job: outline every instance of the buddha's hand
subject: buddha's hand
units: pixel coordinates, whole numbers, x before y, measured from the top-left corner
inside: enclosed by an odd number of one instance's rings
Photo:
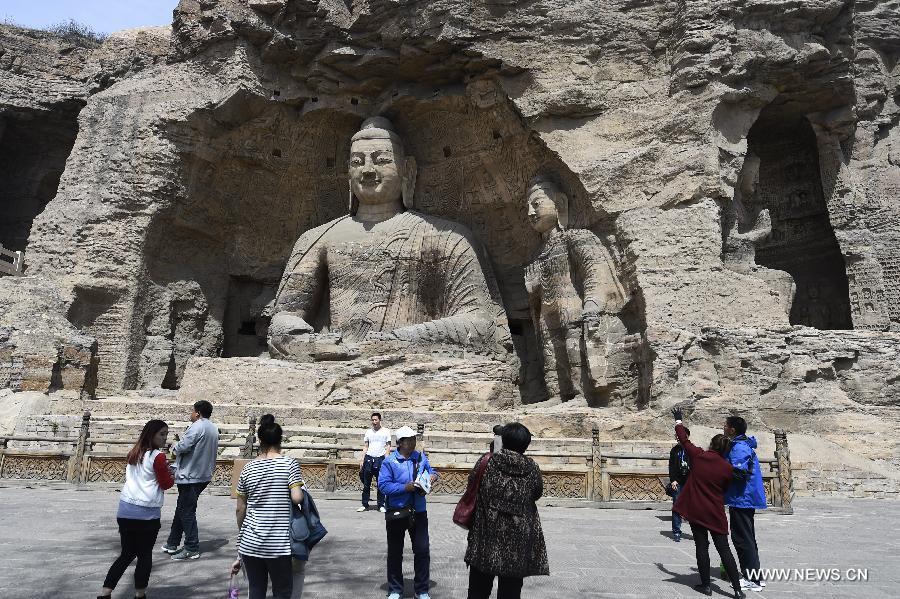
[[[291,312],[278,312],[272,317],[269,328],[269,335],[272,337],[290,335],[296,335],[313,333],[314,329],[302,318]]]

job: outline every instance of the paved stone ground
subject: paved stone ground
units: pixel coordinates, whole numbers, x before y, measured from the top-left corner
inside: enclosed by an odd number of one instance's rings
[[[526,598],[553,598],[700,597],[690,587],[697,582],[693,546],[689,539],[676,545],[669,537],[669,515],[666,511],[543,507],[541,513],[550,555],[551,576],[527,580],[522,596]],[[3,533],[0,537],[0,598],[20,599],[96,597],[105,572],[117,554],[119,541],[114,517],[119,493],[106,489],[89,490],[0,487]],[[761,513],[756,521],[764,566],[791,568],[868,568],[869,582],[772,582],[760,597],[900,597],[900,519],[896,502],[874,500],[800,499],[794,516]],[[384,520],[377,511],[357,515],[352,499],[331,499],[318,501],[329,535],[312,554],[303,597],[310,599],[382,598],[386,596]],[[202,495],[199,511],[203,557],[197,561],[174,562],[157,552],[151,580],[151,599],[216,598],[226,597],[227,570],[235,552],[233,500],[221,495]],[[462,560],[466,533],[451,523],[452,504],[436,502],[430,506],[432,571],[432,596],[436,599],[465,599],[467,571]],[[174,496],[167,495],[160,545],[174,512]],[[130,568],[113,597],[132,597]],[[409,552],[404,565],[411,578],[411,556]],[[727,583],[713,582],[722,591],[727,591]]]

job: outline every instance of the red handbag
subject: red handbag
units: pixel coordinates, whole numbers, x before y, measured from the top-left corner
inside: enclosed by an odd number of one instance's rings
[[[474,515],[479,488],[490,458],[492,453],[488,452],[483,456],[474,480],[469,484],[454,510],[453,518],[453,522],[464,529],[468,529],[473,519]]]

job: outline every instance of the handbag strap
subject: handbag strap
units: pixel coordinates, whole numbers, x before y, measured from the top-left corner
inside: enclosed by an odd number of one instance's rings
[[[485,472],[489,461],[493,454],[492,452],[489,452],[484,455],[480,464],[479,465],[479,469],[476,474],[475,485],[476,489],[480,488],[480,485]]]

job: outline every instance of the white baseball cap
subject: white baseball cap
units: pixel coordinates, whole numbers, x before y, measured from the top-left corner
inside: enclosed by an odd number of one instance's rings
[[[395,430],[395,436],[398,441],[404,438],[415,437],[416,433],[413,429],[407,426],[403,426]]]

